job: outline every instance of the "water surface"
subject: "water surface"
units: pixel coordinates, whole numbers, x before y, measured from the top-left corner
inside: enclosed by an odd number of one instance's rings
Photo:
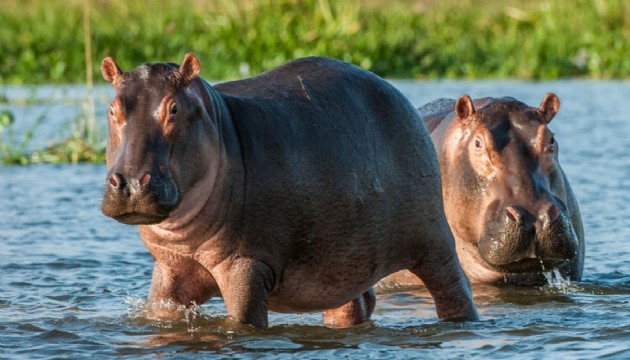
[[[474,97],[511,95],[531,105],[538,105],[546,92],[553,91],[561,98],[561,110],[550,125],[560,146],[560,159],[580,203],[586,234],[587,249],[583,282],[555,281],[553,285],[528,288],[475,285],[473,289],[482,320],[474,323],[446,323],[438,321],[430,296],[424,288],[379,292],[373,322],[351,329],[329,329],[321,326],[321,314],[270,314],[270,329],[235,328],[227,319],[222,300],[217,298],[187,313],[185,320],[156,322],[144,316],[144,301],[150,285],[152,262],[134,227],[122,225],[101,215],[99,207],[105,175],[105,165],[39,165],[24,167],[0,166],[0,358],[130,358],[134,359],[191,358],[372,358],[376,359],[423,358],[561,359],[630,358],[630,156],[630,123],[625,110],[630,83],[610,81],[522,82],[463,82],[459,81],[431,82],[398,81],[394,83],[418,106],[436,98],[469,94]],[[33,89],[6,87],[0,89],[12,103],[0,106],[13,111],[24,128],[39,116],[46,118],[36,142],[46,143],[74,116],[81,113],[81,87],[42,87]],[[110,87],[97,88],[97,113],[102,126]],[[27,99],[51,100],[23,102]]]

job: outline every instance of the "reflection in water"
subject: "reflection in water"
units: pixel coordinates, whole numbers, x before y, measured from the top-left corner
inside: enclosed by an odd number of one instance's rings
[[[248,325],[237,324],[225,315],[210,315],[205,307],[198,307],[188,310],[176,309],[188,312],[178,320],[156,320],[145,315],[152,313],[146,309],[151,306],[162,306],[169,310],[173,310],[174,304],[148,305],[142,298],[127,298],[128,313],[126,320],[130,326],[150,328],[142,338],[125,342],[119,345],[146,348],[176,348],[178,353],[197,353],[201,351],[211,351],[226,355],[265,353],[286,354],[309,352],[346,352],[350,350],[367,351],[372,346],[383,349],[394,347],[409,349],[423,349],[438,348],[441,342],[421,340],[427,333],[420,335],[414,327],[396,329],[376,326],[372,321],[350,329],[332,329],[317,325],[304,324],[312,321],[303,317],[288,318],[282,314],[270,313],[271,317],[282,316],[291,323],[274,325],[264,330],[256,329]],[[392,297],[413,298],[417,301],[429,295],[425,292],[420,296],[405,294],[391,294]],[[394,306],[405,306],[403,301],[393,301]]]

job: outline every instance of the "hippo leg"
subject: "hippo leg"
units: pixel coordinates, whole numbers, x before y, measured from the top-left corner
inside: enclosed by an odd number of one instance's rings
[[[452,321],[457,321],[468,320],[475,321],[479,319],[473,299],[471,287],[467,277],[461,267],[454,249],[447,250],[446,246],[432,248],[417,265],[409,270],[421,279],[433,297],[438,316],[441,320]],[[448,244],[448,242],[436,242],[443,244]],[[451,236],[451,244],[454,243]]]
[[[227,277],[228,282],[222,285],[221,290],[228,314],[236,320],[244,324],[250,324],[257,328],[265,329],[268,325],[268,311],[269,293],[273,286],[273,273],[269,267],[263,263],[253,259],[243,258],[239,258],[229,265],[229,274]]]
[[[181,311],[171,310],[162,303],[171,302],[178,305],[189,306],[193,304],[201,304],[208,300],[216,290],[216,283],[210,274],[199,264],[191,263],[186,266],[179,268],[172,268],[156,262],[153,272],[151,287],[148,299],[152,316],[164,319],[168,318],[172,319],[184,316]]]
[[[375,289],[371,288],[370,289],[357,298],[337,308],[325,311],[323,314],[325,326],[333,328],[344,328],[358,325],[365,322],[370,319],[370,317],[374,310],[376,301]]]

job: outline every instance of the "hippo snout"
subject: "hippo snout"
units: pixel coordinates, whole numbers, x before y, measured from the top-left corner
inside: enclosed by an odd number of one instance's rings
[[[126,176],[121,173],[112,171],[107,178],[102,205],[103,214],[125,224],[153,224],[161,222],[176,208],[180,200],[180,196],[175,184],[169,176],[152,175],[151,172],[140,172],[140,176]]]
[[[511,226],[527,230],[540,231],[552,227],[555,222],[560,221],[561,210],[556,204],[550,203],[541,208],[541,209],[536,216],[531,214],[521,207],[515,206],[508,206],[506,209],[506,220],[507,226]]]
[[[522,207],[518,206],[507,206],[503,215],[487,222],[483,237],[478,243],[479,252],[488,265],[501,272],[529,272],[553,269],[571,260],[576,256],[578,248],[578,239],[565,213],[563,205],[550,202],[540,207],[537,214],[532,214]]]

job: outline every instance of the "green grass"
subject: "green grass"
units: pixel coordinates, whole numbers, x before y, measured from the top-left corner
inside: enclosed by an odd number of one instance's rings
[[[113,55],[124,69],[130,69],[145,61],[180,61],[186,51],[195,51],[202,60],[204,77],[216,80],[236,78],[261,72],[294,58],[309,55],[325,55],[353,62],[386,77],[423,78],[503,78],[550,79],[571,77],[630,78],[630,4],[624,0],[539,0],[506,2],[497,0],[475,1],[447,1],[375,0],[362,2],[338,0],[193,0],[174,2],[164,0],[142,1],[107,0],[91,2],[92,73],[100,81],[100,59]],[[0,15],[0,83],[57,83],[85,81],[84,36],[82,31],[83,1],[34,1],[4,0]]]

